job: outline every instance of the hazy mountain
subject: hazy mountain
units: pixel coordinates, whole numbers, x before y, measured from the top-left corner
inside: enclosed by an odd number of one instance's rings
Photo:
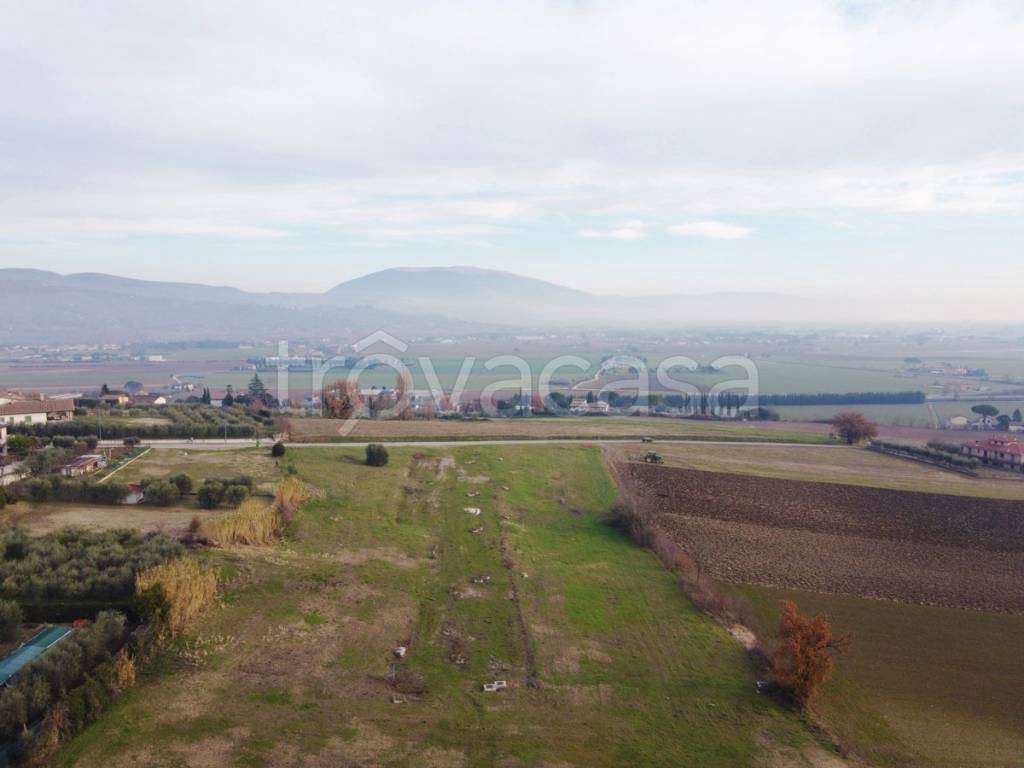
[[[729,325],[756,322],[797,322],[829,319],[835,308],[832,304],[787,295],[746,292],[638,297],[600,296],[512,273],[466,267],[402,268],[384,270],[338,285],[325,294],[334,301],[410,311],[438,313],[470,321],[489,321],[524,326],[567,323],[624,324],[633,327],[687,325]]]
[[[302,294],[273,296],[220,287],[134,280],[98,274],[61,276],[54,273],[31,270],[0,269],[0,294],[3,298],[0,316],[0,344],[52,344],[219,339],[237,340],[319,338],[356,339],[380,329],[405,337],[463,334],[483,326],[444,317],[405,314],[366,306],[324,304]]]
[[[28,269],[0,269],[0,294],[3,298],[0,340],[9,343],[67,343],[148,340],[352,337],[380,329],[404,336],[453,335],[494,330],[507,326],[539,328],[573,325],[642,327],[819,321],[834,316],[835,306],[785,295],[742,293],[640,297],[600,296],[511,273],[463,267],[411,269],[388,269],[345,282],[323,293],[252,293],[229,287],[147,281],[94,273],[67,275]]]

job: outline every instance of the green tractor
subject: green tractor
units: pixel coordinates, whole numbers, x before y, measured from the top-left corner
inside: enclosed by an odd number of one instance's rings
[[[643,458],[644,463],[649,464],[655,464],[659,465],[664,464],[664,459],[661,455],[654,451],[648,451]]]

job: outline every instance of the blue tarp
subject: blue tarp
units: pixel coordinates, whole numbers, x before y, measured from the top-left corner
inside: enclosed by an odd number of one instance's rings
[[[4,685],[23,668],[72,631],[71,627],[57,626],[51,626],[38,633],[31,639],[9,654],[0,661],[0,685]]]

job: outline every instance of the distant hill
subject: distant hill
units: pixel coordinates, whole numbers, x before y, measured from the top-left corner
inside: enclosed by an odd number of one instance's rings
[[[733,325],[758,322],[795,322],[827,319],[834,306],[790,296],[754,293],[735,293],[641,297],[600,296],[512,273],[466,267],[392,268],[347,281],[323,293],[253,293],[230,287],[138,280],[96,273],[66,275],[32,269],[0,269],[0,294],[3,298],[0,339],[9,343],[66,343],[223,338],[355,338],[378,329],[408,336],[451,335],[516,328],[557,327],[566,324],[599,327],[680,327],[686,325]]]
[[[527,326],[549,323],[582,323],[624,325],[630,327],[677,326],[685,324],[728,325],[756,322],[797,322],[828,319],[833,308],[827,303],[787,295],[747,292],[637,297],[601,296],[512,273],[467,267],[397,268],[377,272],[343,283],[328,291],[326,295],[337,302],[443,314],[469,321],[488,321]]]

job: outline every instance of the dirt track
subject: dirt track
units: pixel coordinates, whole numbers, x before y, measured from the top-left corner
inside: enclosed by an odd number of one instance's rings
[[[697,471],[634,464],[620,465],[617,472],[628,493],[696,560],[718,579],[986,610],[1024,612],[1024,503]]]

